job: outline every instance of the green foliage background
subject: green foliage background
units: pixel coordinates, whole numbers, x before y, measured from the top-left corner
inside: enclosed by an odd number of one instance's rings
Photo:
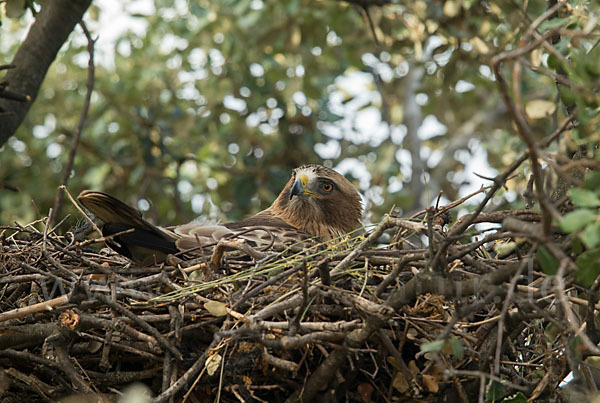
[[[305,163],[323,163],[334,167],[363,166],[370,175],[361,182],[347,168],[345,173],[360,186],[373,222],[395,205],[408,212],[433,200],[441,189],[448,201],[456,199],[465,180],[465,163],[487,151],[488,163],[500,171],[525,150],[504,107],[490,67],[491,58],[504,50],[517,49],[522,33],[548,6],[542,0],[485,2],[466,0],[397,2],[369,7],[369,15],[358,5],[339,1],[282,0],[154,1],[151,13],[138,14],[134,2],[123,6],[131,21],[147,26],[143,35],[127,30],[115,40],[114,64],[101,62],[112,49],[101,46],[102,35],[110,32],[110,26],[99,24],[105,2],[94,3],[85,18],[93,37],[99,35],[94,93],[68,188],[74,195],[86,188],[104,190],[134,204],[141,199],[152,202],[147,214],[162,224],[183,222],[199,215],[235,220],[268,205],[286,181],[292,168]],[[27,222],[46,214],[51,207],[85,95],[88,56],[86,39],[78,27],[53,64],[34,106],[16,136],[0,149],[0,183],[20,188],[18,193],[0,188],[0,223]],[[577,103],[581,125],[564,144],[572,147],[598,136],[598,78],[600,74],[598,30],[584,31],[599,15],[597,1],[569,1],[569,13],[540,27],[539,31],[557,26],[586,35],[565,34],[555,48],[570,64],[562,64],[577,87],[568,96],[568,103]],[[525,70],[521,89],[525,103],[542,100],[542,115],[531,120],[540,139],[552,132],[566,114],[553,77],[561,61],[550,58],[552,52],[541,47],[525,55]],[[445,133],[424,139],[420,146],[426,174],[422,197],[416,199],[410,181],[423,181],[423,171],[410,176],[409,139],[405,138],[407,110],[417,102],[422,117],[434,117],[445,126]],[[1,31],[4,53],[0,63],[8,63],[19,45],[17,32],[27,26],[27,17],[8,19],[3,15]],[[383,122],[372,130],[356,130],[341,116],[340,105],[362,110],[375,107]],[[339,77],[359,77],[367,82],[366,88],[353,94]],[[508,184],[510,190],[520,192],[525,188],[527,168]],[[495,205],[522,205],[513,195],[494,199]],[[340,151],[322,158],[322,143]],[[383,134],[373,135],[379,126],[385,129]],[[422,78],[411,74],[423,70]]]

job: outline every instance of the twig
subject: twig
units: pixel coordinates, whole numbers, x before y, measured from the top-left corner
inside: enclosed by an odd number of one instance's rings
[[[564,274],[567,267],[571,263],[567,257],[561,260],[555,277],[556,287],[555,289],[562,307],[568,325],[571,329],[574,336],[579,336],[587,349],[592,353],[596,355],[600,355],[600,349],[595,345],[591,341],[585,332],[581,332],[577,325],[577,321],[574,315],[566,297],[565,292]]]
[[[305,313],[305,309],[307,308],[309,303],[308,290],[308,276],[307,263],[304,259],[302,266],[302,274],[303,276],[301,288],[302,290],[302,302],[298,309],[296,314],[292,320],[290,326],[289,333],[288,331],[289,336],[294,336],[298,331],[300,327],[300,322],[303,317]]]
[[[497,327],[497,340],[495,354],[494,375],[500,375],[500,362],[503,339],[502,335],[504,328],[504,319],[509,307],[516,284],[519,279],[522,272],[527,265],[531,263],[531,258],[532,252],[530,253],[527,258],[523,260],[510,282],[507,293],[505,297],[501,312],[500,313],[500,318]],[[533,251],[537,250],[537,244],[535,244],[530,251]]]
[[[64,341],[62,338],[58,338],[55,343],[54,348],[56,355],[57,360],[59,367],[77,388],[79,392],[86,394],[90,394],[94,392],[87,384],[79,374],[71,362],[70,358],[67,353],[63,345]]]
[[[182,360],[183,358],[181,353],[155,328],[134,314],[119,303],[114,303],[107,297],[103,295],[97,295],[97,298],[104,303],[122,314],[123,314],[134,321],[144,329],[154,336],[157,341],[165,348],[171,352],[177,360]]]
[[[88,43],[87,49],[89,54],[88,74],[86,94],[83,107],[79,117],[79,121],[72,140],[67,161],[65,165],[60,185],[65,186],[70,178],[75,156],[85,121],[89,110],[94,84],[95,75],[94,56],[94,49],[95,41],[91,36],[83,20],[82,19],[79,23],[87,39]],[[51,223],[55,223],[60,215],[62,207],[63,197],[63,188],[59,187],[56,196],[53,209],[54,213],[50,218]]]
[[[20,318],[32,314],[45,311],[52,311],[54,308],[65,305],[69,303],[69,295],[63,295],[48,301],[44,301],[36,304],[27,306],[23,308],[17,308],[10,311],[4,312],[0,312],[0,323],[8,320]]]

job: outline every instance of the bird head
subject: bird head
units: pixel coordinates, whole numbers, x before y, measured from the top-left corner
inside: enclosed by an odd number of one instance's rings
[[[362,210],[361,198],[355,187],[342,175],[332,169],[318,165],[306,165],[295,169],[290,179],[271,208],[273,213],[295,227],[312,235],[318,235],[328,239],[353,231],[361,226]]]

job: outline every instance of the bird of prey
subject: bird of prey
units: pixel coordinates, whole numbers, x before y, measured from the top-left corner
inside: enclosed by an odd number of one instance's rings
[[[79,202],[103,222],[102,231],[104,237],[119,234],[107,240],[107,244],[118,253],[144,265],[162,261],[168,255],[191,250],[195,254],[205,254],[204,248],[213,246],[221,239],[242,238],[254,246],[269,247],[277,251],[288,245],[312,238],[322,241],[331,240],[361,228],[362,209],[361,198],[357,190],[344,176],[329,168],[318,165],[305,165],[295,169],[286,185],[270,207],[241,221],[222,224],[204,224],[193,222],[179,226],[165,228],[156,226],[143,219],[140,211],[103,192],[84,190],[78,197]]]

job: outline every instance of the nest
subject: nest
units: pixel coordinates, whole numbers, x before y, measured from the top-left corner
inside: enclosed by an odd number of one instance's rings
[[[264,252],[229,239],[217,247],[213,256],[188,262],[171,259],[160,265],[139,268],[108,249],[89,249],[97,240],[74,242],[71,236],[58,236],[45,218],[29,225],[0,226],[0,367],[0,395],[4,401],[56,401],[70,396],[79,401],[115,401],[124,393],[145,394],[154,401],[225,402],[252,401],[391,401],[406,400],[449,401],[498,400],[505,396],[520,398],[559,398],[556,387],[572,368],[570,352],[586,353],[595,346],[580,329],[581,319],[595,307],[576,296],[578,288],[563,266],[553,279],[541,271],[537,258],[540,214],[526,210],[468,214],[453,224],[444,225],[444,217],[459,201],[441,209],[430,208],[418,219],[403,219],[390,215],[357,240],[342,239],[302,251]],[[568,247],[556,241],[555,246],[568,255]],[[478,232],[475,224],[495,224]],[[570,345],[575,334],[582,342],[576,347]]]

